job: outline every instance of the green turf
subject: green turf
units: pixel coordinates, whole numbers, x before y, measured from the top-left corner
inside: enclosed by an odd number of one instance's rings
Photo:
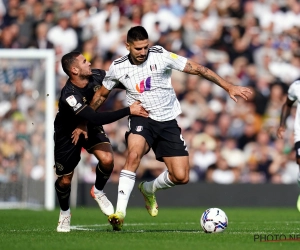
[[[128,209],[123,232],[113,232],[104,215],[97,208],[78,208],[72,210],[72,228],[70,233],[59,233],[55,231],[58,218],[58,211],[6,210],[0,210],[0,250],[25,249],[61,250],[68,249],[85,249],[89,250],[96,249],[144,250],[177,249],[188,250],[203,249],[212,250],[216,249],[221,250],[228,249],[232,250],[239,249],[290,249],[299,248],[300,241],[286,241],[262,242],[264,236],[270,239],[294,237],[300,239],[300,213],[294,208],[221,208],[226,212],[229,219],[229,226],[223,233],[213,234],[205,234],[200,228],[199,219],[205,208],[160,208],[159,215],[155,218],[150,217],[144,208],[132,208]],[[254,236],[261,237],[254,241]]]

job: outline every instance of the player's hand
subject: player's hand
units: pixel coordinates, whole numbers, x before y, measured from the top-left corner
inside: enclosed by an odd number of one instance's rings
[[[147,111],[141,106],[141,102],[140,101],[136,101],[131,105],[130,106],[130,113],[131,115],[135,115],[144,117],[148,117],[149,116]]]
[[[71,139],[72,137],[72,143],[74,143],[76,145],[79,139],[81,134],[83,134],[86,140],[88,139],[87,128],[85,124],[80,124],[72,133]]]
[[[283,135],[285,131],[285,128],[283,127],[279,127],[277,131],[277,136],[279,139],[283,139]]]
[[[237,101],[237,100],[235,96],[239,96],[246,100],[248,100],[251,95],[252,95],[252,91],[249,88],[240,86],[231,85],[229,89],[228,88],[228,93],[231,99],[233,99],[236,103]]]

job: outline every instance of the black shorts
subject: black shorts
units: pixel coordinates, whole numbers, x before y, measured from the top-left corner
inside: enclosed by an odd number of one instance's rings
[[[181,134],[181,130],[177,123],[175,119],[170,121],[160,122],[154,120],[150,118],[146,118],[137,116],[129,116],[129,132],[126,132],[126,141],[130,133],[142,135],[146,140],[150,148],[152,148],[155,154],[156,159],[163,162],[162,157],[183,156],[188,156],[187,146]]]
[[[88,128],[88,138],[86,141],[83,135],[81,135],[79,140],[75,146],[72,142],[71,134],[67,133],[59,132],[54,132],[54,152],[56,175],[60,176],[68,174],[74,171],[79,162],[81,158],[81,152],[82,148],[86,149],[90,153],[92,148],[98,144],[107,143],[111,144],[102,126],[92,126]]]
[[[300,157],[300,141],[296,142],[294,146],[296,153],[296,158],[299,159]]]

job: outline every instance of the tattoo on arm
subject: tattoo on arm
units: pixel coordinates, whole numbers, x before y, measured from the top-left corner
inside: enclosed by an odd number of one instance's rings
[[[101,95],[100,98],[96,99],[94,102],[94,99],[90,105],[90,107],[94,109],[95,110],[97,110],[102,104],[105,100],[105,97],[104,99]]]
[[[213,72],[209,69],[206,67],[201,65],[197,65],[193,67],[193,65],[189,62],[187,62],[185,68],[184,67],[184,72],[195,75],[203,76],[202,77],[215,83],[220,86],[220,78],[217,74]]]

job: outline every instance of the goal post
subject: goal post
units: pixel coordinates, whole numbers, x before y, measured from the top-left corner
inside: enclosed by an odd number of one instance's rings
[[[44,204],[41,204],[41,206],[48,210],[53,210],[55,207],[55,201],[54,178],[54,171],[53,167],[54,163],[54,147],[53,134],[54,130],[53,126],[55,107],[55,96],[56,92],[55,75],[55,51],[51,49],[0,49],[0,58],[1,62],[3,59],[8,60],[41,60],[44,62],[45,82],[45,96],[40,97],[45,99],[45,120],[44,124],[45,128],[45,167],[44,200]],[[22,201],[25,208],[24,202],[27,203],[28,201]]]

